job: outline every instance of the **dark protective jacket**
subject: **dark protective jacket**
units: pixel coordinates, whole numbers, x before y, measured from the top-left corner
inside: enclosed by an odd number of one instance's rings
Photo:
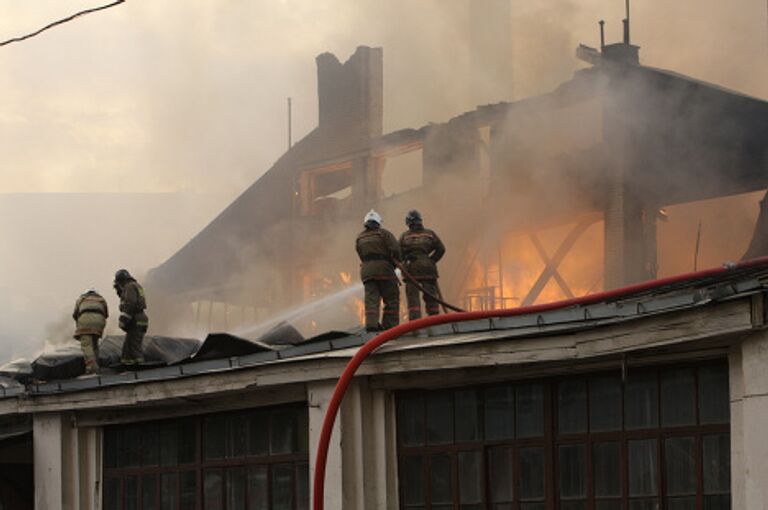
[[[76,323],[75,337],[78,338],[82,335],[96,335],[101,336],[106,325],[106,320],[109,315],[107,303],[103,297],[95,292],[89,292],[82,295],[77,299],[72,316]]]
[[[374,279],[388,280],[396,278],[394,271],[395,267],[392,260],[401,261],[399,244],[393,234],[387,230],[380,227],[376,228],[367,228],[359,234],[356,241],[356,249],[361,261],[361,278],[363,282]]]
[[[435,232],[422,226],[415,226],[402,234],[400,240],[402,255],[407,271],[417,279],[438,279],[437,263],[445,255],[445,246]]]
[[[134,326],[146,328],[148,325],[148,317],[144,311],[146,308],[146,302],[143,288],[134,280],[130,280],[122,286],[119,294],[120,298],[120,308],[121,316],[120,323],[122,329],[126,330]]]

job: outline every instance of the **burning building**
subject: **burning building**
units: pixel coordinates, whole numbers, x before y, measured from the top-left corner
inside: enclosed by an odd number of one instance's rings
[[[204,230],[147,278],[152,307],[181,322],[231,329],[342,288],[352,289],[356,263],[351,245],[364,212],[374,206],[390,224],[417,206],[450,247],[442,271],[445,296],[472,309],[489,309],[587,294],[655,277],[667,253],[657,230],[662,208],[766,189],[768,103],[640,63],[627,35],[623,43],[578,51],[590,65],[551,93],[521,101],[482,106],[443,123],[383,134],[382,50],[362,47],[344,64],[328,53],[318,57],[319,124]],[[390,509],[759,508],[768,497],[768,474],[764,465],[766,306],[768,268],[762,263],[676,279],[539,312],[434,327],[426,337],[402,339],[378,351],[354,380],[330,446],[326,509]],[[337,377],[367,336],[333,331],[307,340],[300,337],[206,352],[141,372],[38,383],[0,385],[0,474],[0,502],[23,501],[16,508],[28,508],[34,472],[34,507],[41,509],[307,509],[319,431]]]
[[[373,207],[382,213],[386,225],[394,231],[407,210],[418,207],[449,247],[441,268],[443,292],[449,300],[470,309],[489,309],[580,295],[656,277],[660,263],[680,252],[680,239],[661,239],[656,232],[664,208],[766,189],[768,103],[667,71],[639,65],[639,48],[626,41],[596,50],[581,46],[579,56],[591,65],[549,94],[519,101],[482,106],[443,123],[382,134],[382,49],[362,47],[343,65],[330,53],[318,56],[319,126],[289,149],[271,169],[175,255],[149,274],[148,284],[156,306],[160,300],[187,324],[198,322],[204,330],[228,328],[272,316],[277,312],[344,288],[357,270],[353,241],[365,212]],[[732,252],[718,254],[736,260],[750,242],[746,234]]]

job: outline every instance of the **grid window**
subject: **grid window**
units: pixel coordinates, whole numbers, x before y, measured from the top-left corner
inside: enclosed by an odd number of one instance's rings
[[[104,510],[199,510],[308,510],[308,484],[307,407],[293,405],[253,411],[239,412],[106,428],[104,438]]]
[[[398,452],[401,494],[399,508],[415,510],[545,510],[657,510],[661,508],[687,510],[730,509],[730,471],[728,366],[723,360],[691,366],[631,369],[624,380],[619,372],[433,391],[407,391],[397,394]]]

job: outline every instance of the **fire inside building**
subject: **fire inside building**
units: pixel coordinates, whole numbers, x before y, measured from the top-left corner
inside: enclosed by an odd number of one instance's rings
[[[670,72],[642,65],[627,33],[623,43],[579,48],[578,56],[591,64],[549,94],[519,101],[482,106],[443,123],[382,134],[382,49],[362,47],[343,65],[330,53],[318,56],[319,124],[195,238],[148,276],[147,290],[157,323],[166,317],[207,330],[231,330],[317,296],[329,295],[353,284],[356,265],[352,243],[364,213],[373,206],[394,223],[416,204],[450,249],[441,270],[445,298],[470,310],[490,310],[585,295],[655,278],[666,251],[656,233],[665,207],[763,190],[768,186],[768,103]],[[360,369],[345,399],[329,446],[325,509],[753,509],[768,501],[768,447],[760,435],[766,422],[768,265],[762,261],[619,292],[608,297],[538,312],[431,327],[424,337],[398,339],[377,351]],[[332,324],[318,324],[318,336],[248,342],[231,339],[227,348],[207,349],[158,367],[131,373],[23,384],[4,382],[0,390],[0,509],[308,509],[321,425],[338,376],[368,335],[331,331]],[[545,231],[555,231],[555,243],[542,241]],[[540,271],[519,269],[531,259]]]

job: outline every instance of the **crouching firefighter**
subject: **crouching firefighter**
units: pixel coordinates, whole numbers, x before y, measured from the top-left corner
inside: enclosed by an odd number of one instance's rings
[[[121,361],[122,365],[136,365],[143,362],[142,342],[148,327],[148,318],[145,312],[146,306],[145,294],[143,289],[127,270],[121,269],[115,273],[114,287],[120,299],[120,307],[119,325],[120,329],[126,332],[126,336],[123,347]]]
[[[80,342],[84,357],[86,374],[93,374],[98,372],[98,343],[103,334],[108,316],[108,306],[106,300],[94,289],[89,289],[77,299],[74,309],[73,318],[77,324],[74,336]]]
[[[408,308],[409,320],[415,320],[421,317],[420,291],[416,284],[410,278],[416,279],[424,290],[424,300],[427,315],[435,315],[439,313],[439,299],[441,294],[437,282],[438,276],[437,263],[445,255],[445,246],[434,231],[424,228],[422,217],[418,210],[410,210],[405,219],[408,230],[401,235],[400,244],[405,269],[406,293]]]
[[[381,227],[382,220],[380,215],[372,209],[364,218],[364,231],[359,234],[356,240],[356,250],[361,261],[361,279],[364,283],[365,295],[365,323],[366,331],[375,331],[391,328],[399,324],[399,284],[395,271],[395,261],[400,262],[400,249],[396,239],[392,233]],[[384,304],[383,316],[379,322],[381,300]]]

